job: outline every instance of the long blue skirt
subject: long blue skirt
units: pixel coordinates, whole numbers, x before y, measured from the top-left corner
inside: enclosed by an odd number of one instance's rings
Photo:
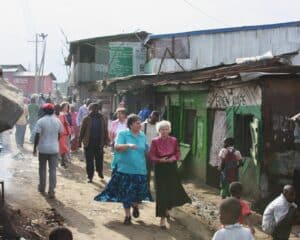
[[[123,173],[119,172],[115,172],[103,192],[102,192],[94,198],[94,200],[104,202],[119,202],[123,203],[124,208],[130,208],[133,203],[138,203],[144,201],[153,201],[149,188],[148,189],[147,177],[146,175],[130,174]]]

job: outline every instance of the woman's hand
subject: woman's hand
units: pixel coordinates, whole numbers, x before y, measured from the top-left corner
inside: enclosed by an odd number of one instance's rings
[[[160,162],[168,163],[173,162],[172,160],[166,157],[164,157],[160,159]]]
[[[137,146],[134,144],[127,144],[128,146],[128,148],[135,150],[137,149]]]

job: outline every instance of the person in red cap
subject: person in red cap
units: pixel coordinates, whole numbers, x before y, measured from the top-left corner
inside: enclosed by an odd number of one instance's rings
[[[50,103],[47,103],[41,106],[45,114],[43,117],[38,120],[36,124],[35,131],[36,132],[34,142],[33,155],[36,156],[38,150],[39,170],[39,183],[38,190],[41,194],[45,194],[46,182],[46,166],[48,161],[49,171],[49,187],[48,194],[50,198],[55,198],[56,176],[56,169],[59,152],[59,136],[63,133],[64,129],[62,124],[57,117],[54,116],[54,105]]]

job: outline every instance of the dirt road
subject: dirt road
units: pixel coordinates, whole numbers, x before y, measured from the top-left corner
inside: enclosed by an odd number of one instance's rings
[[[0,178],[5,179],[6,195],[6,202],[18,209],[30,219],[30,226],[25,226],[34,230],[37,225],[46,231],[38,233],[45,238],[49,230],[53,227],[59,224],[63,224],[70,228],[77,240],[101,239],[106,240],[140,239],[147,240],[162,239],[166,240],[171,239],[178,239],[187,240],[193,238],[186,228],[173,219],[170,223],[170,228],[165,232],[158,227],[159,219],[154,217],[155,211],[154,203],[146,203],[141,206],[141,215],[139,219],[133,221],[133,226],[124,226],[122,223],[124,214],[121,204],[115,203],[102,203],[96,202],[92,199],[105,187],[111,173],[106,164],[105,171],[105,179],[101,180],[96,176],[92,184],[86,182],[85,166],[84,162],[79,161],[80,154],[72,156],[72,161],[68,169],[58,167],[57,172],[58,177],[57,180],[56,199],[50,199],[38,193],[37,189],[38,181],[38,162],[37,158],[31,155],[32,145],[26,142],[22,150],[16,149],[14,142],[14,134],[5,133],[5,141],[7,150],[2,153],[0,159],[1,163],[0,174]],[[107,153],[105,157],[107,160],[111,157]]]

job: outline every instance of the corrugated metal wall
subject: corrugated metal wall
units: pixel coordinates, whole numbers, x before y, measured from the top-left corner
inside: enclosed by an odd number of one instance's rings
[[[274,56],[290,52],[297,51],[300,47],[300,27],[283,27],[281,28],[233,32],[227,33],[222,33],[204,34],[196,36],[190,36],[190,59],[179,59],[178,61],[184,66],[185,70],[190,70],[214,66],[222,64],[222,63],[227,64],[235,63],[236,58],[257,56],[262,55],[271,50]],[[161,72],[167,72],[178,71],[180,68],[173,59],[167,59],[163,62]],[[162,59],[155,58],[148,62],[146,69],[148,73],[157,73]],[[300,57],[294,58],[295,64],[300,64]],[[157,41],[163,41],[163,39],[152,40],[152,44]]]

